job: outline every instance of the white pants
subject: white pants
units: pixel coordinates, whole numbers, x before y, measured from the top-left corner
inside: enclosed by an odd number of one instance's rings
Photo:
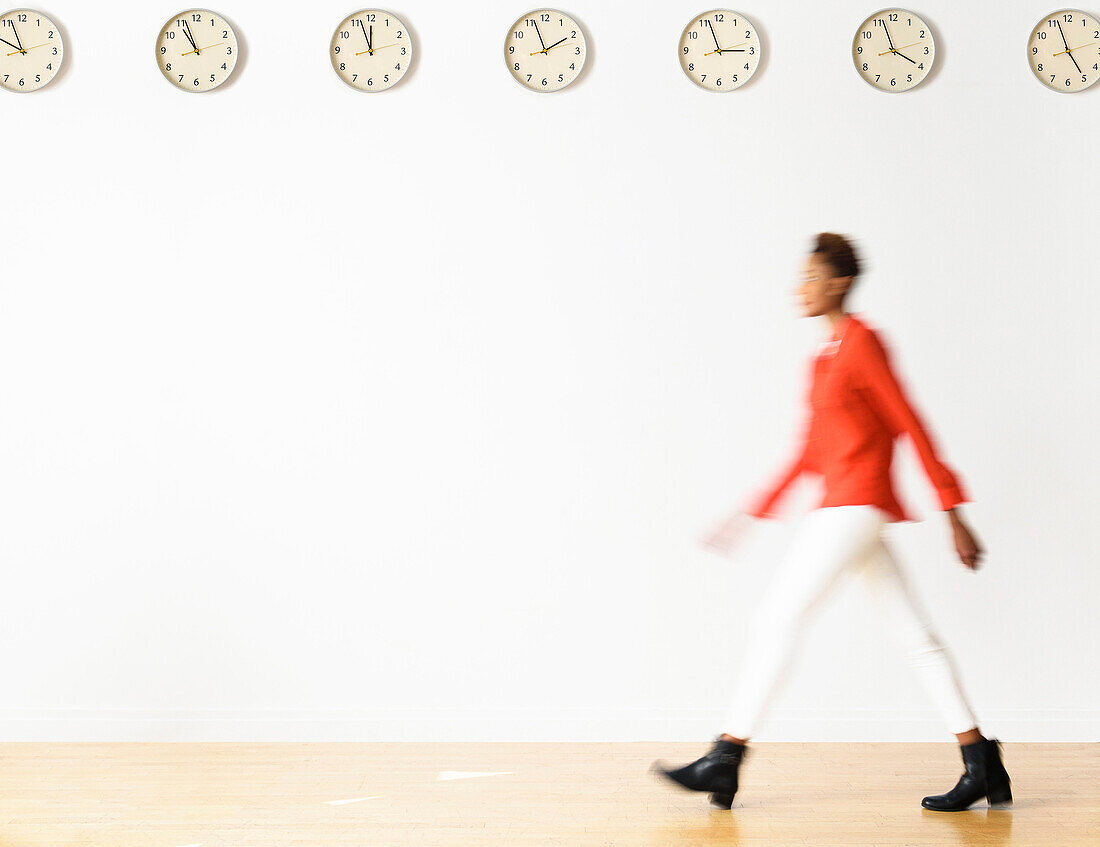
[[[947,654],[879,534],[887,516],[874,505],[853,505],[818,508],[804,516],[776,575],[754,615],[748,655],[740,674],[736,694],[720,731],[742,740],[753,736],[792,659],[804,627],[825,596],[845,574],[855,575],[870,603],[880,611],[889,630],[895,635],[951,733],[962,733],[978,725]]]

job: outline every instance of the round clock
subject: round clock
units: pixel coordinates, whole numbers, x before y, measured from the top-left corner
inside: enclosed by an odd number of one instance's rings
[[[1079,92],[1089,87],[1100,78],[1100,26],[1095,19],[1078,10],[1067,9],[1053,13],[1043,19],[1033,28],[1028,44],[1028,59],[1033,72],[1040,81],[1052,90],[1069,93]]]
[[[34,10],[21,9],[11,11],[0,16],[0,86],[15,92],[28,92],[37,90],[52,81],[60,68],[64,57],[64,50],[60,30],[48,17]]]
[[[680,39],[679,56],[681,67],[690,80],[706,90],[718,92],[732,91],[745,84],[756,71],[761,55],[760,42],[755,27],[746,17],[730,10],[718,9],[706,12],[693,19],[684,29]]]
[[[586,37],[580,26],[570,17],[561,12],[549,9],[541,9],[530,12],[515,22],[508,34],[504,50],[505,59],[513,78],[530,90],[541,92],[553,92],[566,87],[575,80],[583,68],[586,56]]]
[[[238,45],[233,28],[219,15],[207,10],[196,9],[182,12],[169,20],[161,30],[156,46],[157,62],[165,78],[179,89],[192,92],[206,92],[218,87],[230,77],[237,61]]]
[[[374,92],[387,90],[402,79],[412,59],[412,42],[408,29],[402,21],[391,13],[383,10],[362,10],[345,19],[334,34],[330,48],[331,61],[339,77],[350,86],[360,91]]]
[[[869,17],[859,28],[853,41],[852,54],[857,71],[863,79],[878,90],[889,92],[897,92],[909,90],[923,81],[931,69],[935,59],[935,46],[931,29],[918,15],[903,9],[883,9]]]

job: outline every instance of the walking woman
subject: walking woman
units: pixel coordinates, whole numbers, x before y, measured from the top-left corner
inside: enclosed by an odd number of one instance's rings
[[[967,568],[977,569],[982,551],[959,513],[958,504],[969,501],[956,474],[939,459],[934,445],[893,372],[887,349],[874,329],[844,307],[861,265],[852,244],[841,235],[821,232],[805,262],[799,293],[805,316],[824,318],[830,332],[813,357],[808,413],[796,457],[769,488],[719,527],[708,540],[709,547],[725,553],[743,532],[748,517],[769,518],[783,493],[802,473],[820,474],[824,482],[824,500],[801,520],[779,570],[754,615],[748,656],[742,667],[734,699],[710,751],[693,763],[674,769],[656,761],[652,770],[688,789],[710,792],[713,805],[729,809],[737,789],[739,768],[745,752],[783,678],[808,619],[843,574],[852,573],[902,645],[948,729],[957,736],[966,772],[948,793],[923,798],[923,808],[959,812],[985,796],[989,804],[1011,802],[1010,780],[1001,760],[999,742],[983,737],[950,659],[879,534],[884,523],[912,520],[895,495],[890,477],[894,440],[903,433],[909,435],[944,510],[959,558]]]

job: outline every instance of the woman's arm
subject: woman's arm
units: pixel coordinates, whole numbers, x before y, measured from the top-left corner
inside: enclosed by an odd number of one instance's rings
[[[948,510],[969,500],[956,474],[939,458],[937,450],[920,417],[909,401],[891,366],[888,352],[875,332],[870,331],[861,334],[857,347],[859,372],[862,383],[867,390],[874,407],[895,433],[907,433],[936,492],[943,510]]]
[[[956,475],[939,459],[936,449],[919,416],[908,400],[891,367],[887,350],[874,332],[864,333],[864,343],[859,346],[861,372],[873,402],[883,419],[897,432],[904,432],[909,435],[950,522],[954,546],[961,561],[968,569],[977,570],[983,551],[970,529],[963,521],[958,505],[969,500]]]
[[[981,557],[984,552],[968,527],[961,518],[960,511],[956,506],[947,510],[952,530],[954,543],[959,556],[964,565],[971,570],[977,570]]]
[[[802,425],[800,442],[795,458],[787,464],[777,478],[763,491],[749,501],[742,509],[746,514],[759,518],[771,518],[776,516],[774,508],[787,489],[807,468],[807,461],[809,449],[812,414],[808,412]]]

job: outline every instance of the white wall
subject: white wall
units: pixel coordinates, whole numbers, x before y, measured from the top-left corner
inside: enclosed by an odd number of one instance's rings
[[[746,620],[814,487],[804,484],[789,502],[786,523],[762,523],[735,562],[702,551],[698,536],[776,471],[791,449],[806,362],[824,327],[796,317],[790,292],[811,235],[825,228],[856,235],[869,268],[853,307],[882,329],[921,411],[976,500],[965,509],[989,554],[977,575],[963,569],[907,442],[898,459],[902,496],[927,521],[890,527],[896,550],[959,664],[984,728],[1007,739],[1098,739],[1096,458],[1098,92],[1055,95],[1031,77],[1024,46],[1044,3],[930,2],[917,7],[937,32],[938,71],[910,94],[882,95],[857,78],[848,51],[869,3],[759,2],[740,9],[757,23],[768,53],[755,81],[734,95],[708,95],[685,80],[674,54],[679,33],[700,2],[578,3],[567,7],[589,31],[590,65],[576,86],[553,97],[526,93],[505,72],[500,45],[524,3],[423,1],[392,7],[412,28],[420,58],[401,86],[383,95],[356,94],[335,77],[325,51],[349,3],[219,2],[245,46],[235,81],[207,96],[179,94],[158,74],[152,44],[173,4],[49,2],[69,42],[63,76],[35,96],[0,95],[3,209],[0,243],[0,555],[7,587],[0,596],[0,729],[5,739],[700,739],[717,732],[746,645]],[[912,675],[853,593],[842,592],[821,617],[762,739],[950,739]]]

